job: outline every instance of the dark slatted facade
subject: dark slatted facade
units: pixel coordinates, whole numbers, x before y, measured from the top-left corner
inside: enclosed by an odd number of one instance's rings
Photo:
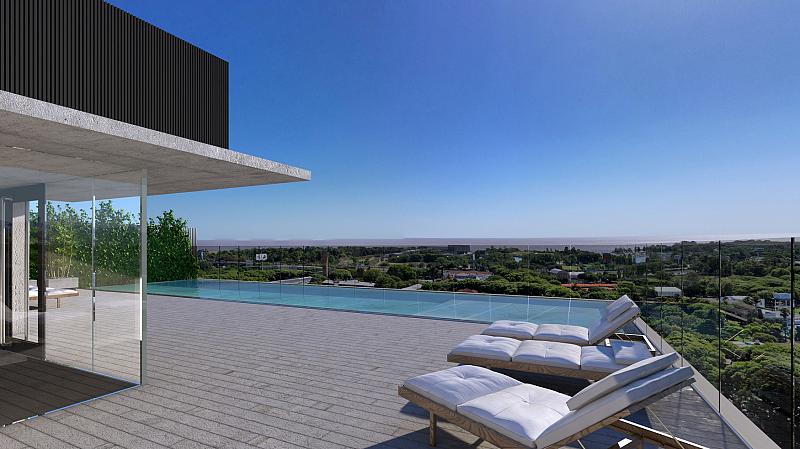
[[[102,0],[0,0],[0,89],[22,95],[221,147],[228,148],[228,63]]]

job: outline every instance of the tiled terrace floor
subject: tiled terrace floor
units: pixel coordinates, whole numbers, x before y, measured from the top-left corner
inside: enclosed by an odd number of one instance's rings
[[[480,331],[484,325],[459,322],[153,296],[149,299],[149,377],[147,385],[0,429],[0,448],[119,448],[138,449],[161,448],[385,448],[410,449],[427,447],[427,416],[396,395],[396,385],[411,376],[452,366],[444,360],[447,352],[464,338]],[[726,428],[690,388],[665,399],[637,416],[637,420],[654,422],[655,412],[675,433],[713,448],[744,448],[741,442]],[[439,447],[468,449],[476,438],[444,423]],[[611,433],[605,430],[582,441],[587,448],[609,447]],[[574,390],[581,385],[560,384],[566,390]]]

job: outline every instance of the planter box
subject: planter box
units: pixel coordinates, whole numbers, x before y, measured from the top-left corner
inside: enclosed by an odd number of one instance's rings
[[[54,278],[48,280],[48,287],[55,289],[77,289],[79,285],[79,278],[75,277],[70,277],[68,278]],[[38,287],[38,282],[35,280],[29,280],[29,287]]]

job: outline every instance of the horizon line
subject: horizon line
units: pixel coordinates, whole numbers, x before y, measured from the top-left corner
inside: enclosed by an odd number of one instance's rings
[[[671,244],[683,242],[748,241],[756,240],[781,242],[790,240],[793,236],[788,233],[784,234],[773,233],[769,234],[727,234],[705,235],[667,236],[577,237],[477,237],[473,238],[459,237],[412,237],[390,238],[338,238],[316,239],[197,239],[197,246],[264,246],[269,247],[292,246],[432,246],[455,245],[490,246],[509,246],[518,245],[541,246],[605,246],[620,245],[625,246],[645,244]]]

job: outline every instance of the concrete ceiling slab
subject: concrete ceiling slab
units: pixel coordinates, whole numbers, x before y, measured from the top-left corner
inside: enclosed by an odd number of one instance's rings
[[[311,180],[311,173],[307,170],[219,147],[179,137],[14,94],[0,90],[0,189],[12,187],[28,180],[39,182],[64,182],[76,178],[104,179],[110,182],[123,178],[122,173],[146,169],[148,174],[148,194],[155,195],[304,181]]]

